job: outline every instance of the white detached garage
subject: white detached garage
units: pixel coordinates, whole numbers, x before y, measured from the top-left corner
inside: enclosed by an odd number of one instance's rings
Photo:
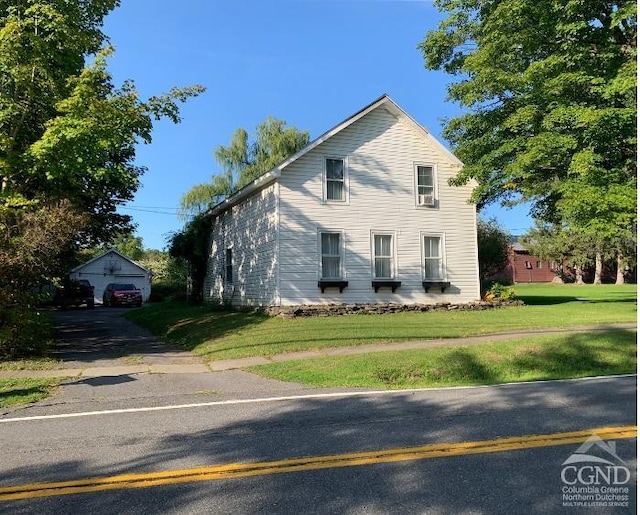
[[[87,279],[94,287],[95,302],[102,302],[102,296],[106,287],[110,283],[131,283],[141,290],[144,302],[148,301],[151,291],[151,271],[122,254],[114,248],[74,268],[69,275],[70,279]]]

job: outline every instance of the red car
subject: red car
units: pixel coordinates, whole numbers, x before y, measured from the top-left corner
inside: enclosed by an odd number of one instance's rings
[[[109,283],[106,288],[103,295],[103,305],[112,307],[120,305],[121,306],[133,306],[140,307],[143,301],[142,293],[134,284],[118,283]]]

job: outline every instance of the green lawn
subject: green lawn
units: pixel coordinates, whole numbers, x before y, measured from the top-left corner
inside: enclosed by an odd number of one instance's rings
[[[527,305],[481,311],[450,311],[419,313],[398,313],[383,315],[353,315],[330,317],[309,317],[294,319],[285,319],[252,312],[231,312],[218,310],[208,306],[191,306],[180,303],[163,303],[130,312],[128,318],[166,339],[211,360],[227,359],[254,356],[269,356],[280,353],[316,349],[434,338],[451,338],[507,331],[554,327],[561,328],[637,321],[637,285],[597,285],[517,285],[516,292]]]
[[[0,408],[15,405],[33,403],[41,400],[50,396],[58,385],[63,381],[63,378],[21,378],[17,379],[0,379]]]
[[[636,331],[619,330],[595,334],[582,333],[569,335],[530,337],[515,341],[470,346],[387,352],[283,362],[248,368],[253,372],[270,378],[322,387],[411,388],[476,385],[634,373],[636,369]]]

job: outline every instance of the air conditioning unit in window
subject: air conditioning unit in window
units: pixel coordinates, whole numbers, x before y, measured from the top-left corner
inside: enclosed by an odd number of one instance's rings
[[[434,198],[433,194],[426,194],[422,195],[418,195],[418,205],[423,206],[433,206],[434,204]]]

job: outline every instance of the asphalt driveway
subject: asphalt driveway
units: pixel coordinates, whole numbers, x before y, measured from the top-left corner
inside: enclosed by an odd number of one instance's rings
[[[0,377],[68,377],[52,397],[34,404],[10,407],[0,413],[0,417],[25,411],[34,416],[112,409],[124,409],[197,403],[235,399],[279,396],[302,392],[311,389],[299,384],[271,380],[240,370],[214,371],[199,357],[161,340],[124,318],[127,311],[134,308],[109,308],[96,305],[95,309],[79,308],[55,312],[56,344],[50,356],[61,361],[60,368],[53,370],[0,371]]]
[[[56,345],[51,357],[61,360],[66,368],[109,367],[137,364],[142,365],[170,364],[175,365],[203,364],[202,360],[193,354],[158,339],[147,331],[124,318],[124,314],[133,308],[110,308],[98,306],[94,309],[80,308],[56,311],[54,317],[56,325]]]

